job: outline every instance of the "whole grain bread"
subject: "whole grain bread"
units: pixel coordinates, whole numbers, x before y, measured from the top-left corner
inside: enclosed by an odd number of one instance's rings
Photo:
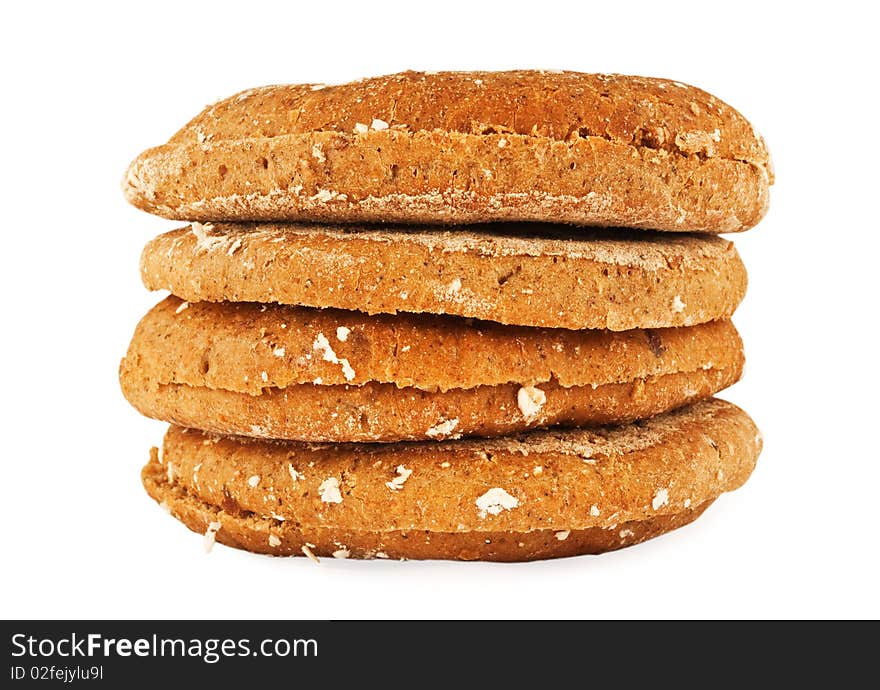
[[[494,436],[519,432],[532,427],[615,423],[654,415],[709,396],[739,379],[743,365],[742,342],[729,320],[689,327],[623,332],[525,328],[430,315],[368,316],[351,312],[247,303],[186,303],[172,296],[159,303],[140,321],[119,371],[123,390],[133,405],[148,416],[208,431],[269,438],[315,441],[389,441],[450,438],[471,435]]]
[[[452,229],[424,228],[412,230],[306,225],[197,224],[164,234],[147,243],[141,258],[141,275],[148,289],[165,289],[189,301],[248,301],[338,308],[372,313],[421,312],[457,315],[511,324],[560,328],[622,330],[690,325],[729,317],[743,298],[747,282],[746,271],[732,242],[717,237],[639,232],[584,230],[577,232],[555,226],[503,224]]]
[[[147,492],[171,514],[194,532],[202,534],[206,550],[210,550],[215,542],[252,552],[277,556],[308,556],[319,563],[319,556],[343,559],[392,559],[409,560],[442,559],[472,561],[478,560],[507,562],[528,561],[608,552],[640,543],[692,522],[710,505],[711,501],[677,513],[622,523],[613,529],[591,528],[580,530],[535,530],[527,532],[496,531],[466,532],[401,531],[375,532],[323,527],[319,525],[306,527],[295,522],[264,518],[248,513],[228,514],[223,509],[200,500],[177,485],[169,483],[161,465],[152,462],[142,471],[142,480]]]
[[[747,120],[733,108],[700,89],[664,79],[568,72],[487,72],[403,73],[333,86],[311,84],[263,87],[240,93],[205,109],[165,144],[145,151],[130,165],[122,186],[127,197],[137,207],[169,218],[206,221],[283,220],[346,222],[450,223],[522,220],[719,233],[745,230],[757,223],[767,210],[772,171],[766,147]]]
[[[622,331],[550,329],[500,325],[492,322],[424,314],[370,315],[334,309],[318,309],[274,304],[187,302],[171,295],[154,306],[137,325],[122,369],[136,369],[149,384],[178,383],[259,395],[266,389],[319,382],[323,385],[385,383],[435,392],[503,384],[538,385],[553,381],[564,387],[630,382],[635,379],[683,372],[742,367],[742,342],[733,324],[728,319],[687,327]]]
[[[415,558],[483,558],[521,560],[617,548],[686,523],[722,493],[741,487],[752,471],[761,447],[760,434],[747,414],[725,401],[711,400],[628,426],[558,432],[535,432],[511,438],[396,444],[310,444],[236,439],[171,426],[160,453],[154,453],[142,476],[148,492],[192,528],[227,544],[265,553],[298,554],[305,549],[317,555],[380,556]],[[550,535],[562,543],[575,536],[571,546],[554,548]]]

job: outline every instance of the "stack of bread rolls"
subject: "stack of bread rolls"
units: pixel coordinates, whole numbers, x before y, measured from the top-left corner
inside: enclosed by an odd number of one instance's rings
[[[147,288],[171,292],[140,321],[119,371],[124,394],[139,411],[172,424],[141,475],[147,492],[189,528],[229,546],[275,555],[520,561],[608,551],[640,542],[695,520],[718,496],[745,483],[761,449],[760,433],[744,411],[712,396],[741,378],[744,358],[740,338],[730,319],[746,290],[746,271],[732,243],[716,235],[749,229],[765,215],[773,173],[765,144],[739,112],[700,89],[661,79],[565,72],[405,73],[335,86],[311,84],[253,88],[207,108],[164,144],[140,154],[123,179],[126,198],[140,209],[190,224],[152,239],[142,253],[141,274]]]

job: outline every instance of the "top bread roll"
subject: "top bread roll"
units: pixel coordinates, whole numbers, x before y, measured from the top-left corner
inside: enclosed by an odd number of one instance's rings
[[[308,84],[264,87],[245,91],[205,109],[164,145],[144,151],[130,166],[122,185],[129,201],[141,209],[172,219],[196,221],[305,221],[334,222],[465,223],[500,221],[538,221],[714,233],[743,231],[755,225],[766,212],[773,175],[765,144],[742,114],[706,92],[677,82],[650,78],[568,72],[512,71],[486,72],[403,73],[335,86]]]

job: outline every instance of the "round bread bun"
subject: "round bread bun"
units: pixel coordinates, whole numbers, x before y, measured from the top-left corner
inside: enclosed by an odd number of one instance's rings
[[[361,558],[445,559],[519,561],[608,551],[637,543],[692,521],[723,492],[739,488],[751,474],[761,447],[761,436],[751,419],[733,404],[713,399],[638,423],[616,427],[558,432],[535,432],[510,438],[395,444],[310,444],[253,440],[218,436],[172,426],[166,435],[161,453],[154,449],[142,475],[146,491],[189,528],[223,544],[260,553]]]
[[[697,88],[665,79],[569,72],[515,71],[485,72],[402,73],[334,86],[307,84],[263,87],[242,92],[205,109],[165,144],[143,152],[128,169],[122,186],[129,202],[152,213],[183,220],[450,223],[500,221],[536,221],[715,233],[742,231],[755,225],[766,212],[773,175],[767,149],[748,121],[728,104]]]
[[[131,403],[149,417],[217,433],[303,441],[378,442],[506,435],[536,427],[598,425],[648,417],[707,397],[740,379],[743,365],[742,340],[729,320],[688,327],[620,332],[513,327],[452,317],[421,315],[370,316],[353,312],[246,303],[189,303],[172,296],[159,303],[140,321],[120,370],[122,389]]]
[[[508,324],[557,328],[623,330],[694,325],[731,316],[746,292],[747,274],[733,243],[717,237],[637,232],[585,230],[575,234],[559,226],[505,224],[482,227],[398,229],[308,225],[195,224],[161,235],[147,244],[141,258],[141,276],[148,289],[163,289],[189,301],[241,301],[329,307],[373,313],[421,313],[448,314]]]

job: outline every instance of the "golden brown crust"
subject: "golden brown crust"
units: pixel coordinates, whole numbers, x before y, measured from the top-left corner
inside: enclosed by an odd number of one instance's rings
[[[435,391],[505,384],[536,385],[553,381],[564,387],[628,382],[638,378],[718,368],[740,368],[743,344],[731,321],[716,321],[689,327],[626,331],[550,329],[508,326],[447,316],[401,314],[371,316],[349,311],[248,303],[186,303],[171,295],[154,306],[137,325],[123,367],[135,368],[149,384],[180,383],[258,395],[267,389],[321,381],[322,385],[384,383]]]
[[[579,136],[600,138],[616,143],[689,153],[695,152],[680,140],[686,132],[697,130],[713,133],[718,128],[720,135],[712,148],[716,156],[765,164],[767,152],[743,116],[715,97],[695,87],[663,79],[616,75],[521,70],[502,72],[445,72],[429,74],[412,71],[317,88],[312,85],[281,85],[250,89],[208,107],[169,140],[175,144],[197,144],[238,139],[242,137],[265,138],[314,132],[352,133],[358,123],[370,124],[380,118],[392,129],[396,124],[412,131],[443,131],[474,134],[506,133],[568,141],[577,127],[589,130]],[[258,112],[262,116],[258,122],[252,122]]]
[[[516,433],[531,427],[617,423],[650,416],[712,395],[739,379],[743,365],[742,344],[732,323],[725,321],[684,328],[621,332],[523,328],[425,315],[367,316],[349,312],[245,303],[186,303],[172,296],[155,306],[140,322],[119,371],[124,395],[145,415],[210,432],[307,441],[391,441]]]
[[[267,87],[243,92],[206,109],[164,145],[144,152],[130,166],[123,187],[129,200],[141,208],[171,218],[195,220],[312,220],[316,221],[479,222],[503,220],[539,220],[588,225],[610,225],[691,231],[724,232],[744,230],[757,223],[766,211],[772,174],[765,145],[741,114],[700,89],[665,80],[623,76],[519,71],[426,74],[410,72],[318,89],[305,85]]]
[[[531,432],[515,437],[393,444],[309,444],[217,436],[171,426],[163,444],[163,462],[173,481],[205,502],[224,507],[229,512],[249,512],[296,522],[365,531],[424,530],[447,532],[483,530],[524,532],[539,529],[581,529],[614,525],[696,506],[742,484],[753,469],[761,444],[755,424],[742,410],[729,403],[714,399],[634,424],[606,428]]]
[[[294,554],[306,541],[319,556],[343,549],[353,556],[369,556],[382,549],[391,557],[520,560],[605,550],[628,544],[689,521],[722,492],[736,489],[749,477],[761,447],[760,435],[748,415],[727,402],[712,400],[632,425],[590,431],[534,432],[516,438],[387,445],[316,445],[235,439],[172,427],[166,436],[162,454],[154,454],[143,475],[148,492],[193,529],[204,530],[213,521],[219,542],[266,553]],[[576,540],[555,550],[549,535],[558,541]],[[497,543],[492,549],[475,546],[487,540]]]
[[[592,528],[581,530],[537,530],[523,533],[511,532],[454,533],[395,531],[381,533],[318,527],[306,528],[295,523],[258,517],[252,514],[233,515],[200,500],[178,486],[169,484],[164,469],[157,463],[150,463],[143,469],[142,478],[148,494],[167,509],[169,513],[197,533],[205,534],[212,525],[222,525],[212,538],[225,545],[253,552],[279,556],[305,556],[304,546],[314,557],[421,560],[425,559],[474,560],[509,562],[527,561],[607,552],[637,544],[687,524],[697,518],[711,502],[674,514],[624,523],[612,529]]]
[[[748,276],[732,242],[718,238],[636,232],[584,231],[576,235],[552,226],[494,225],[490,232],[480,227],[389,231],[366,227],[350,228],[307,225],[264,225],[196,224],[157,237],[145,246],[141,261],[142,280],[149,289],[165,289],[189,301],[273,302],[355,310],[370,313],[422,312],[457,315],[511,324],[560,328],[622,330],[690,325],[730,317],[744,295]]]

